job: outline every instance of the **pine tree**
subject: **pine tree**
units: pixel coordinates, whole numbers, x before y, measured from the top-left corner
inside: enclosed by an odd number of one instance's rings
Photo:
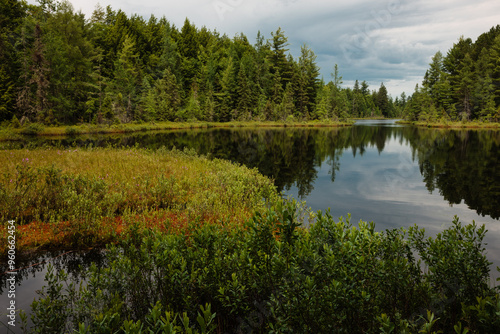
[[[281,103],[279,107],[279,120],[283,121],[287,120],[289,116],[293,116],[294,105],[293,100],[293,91],[292,84],[288,83],[284,92],[283,95]]]
[[[30,68],[31,72],[31,77],[27,84],[35,86],[35,91],[34,102],[32,110],[32,118],[42,123],[47,115],[48,109],[48,96],[49,82],[48,77],[50,69],[49,68],[49,64],[45,57],[45,46],[42,40],[42,29],[38,23],[35,27],[34,39],[35,39],[32,57],[32,64]]]
[[[233,93],[235,90],[235,84],[232,72],[233,72],[233,60],[231,57],[228,59],[226,59],[226,67],[222,74],[220,81],[221,88],[220,93],[216,94],[218,98],[218,103],[220,106],[219,121],[224,122],[230,121],[232,116],[233,106]]]
[[[291,78],[293,74],[292,69],[287,59],[286,52],[290,49],[287,49],[288,43],[288,39],[280,28],[275,32],[271,33],[272,37],[271,43],[271,47],[272,53],[270,54],[271,70],[272,73],[275,74],[279,71],[280,82],[282,86],[282,89],[285,89],[288,82],[290,82]]]
[[[16,60],[15,42],[19,37],[19,30],[25,11],[21,2],[14,0],[2,0],[0,3],[0,121],[6,120],[10,120],[14,115],[16,104],[16,81],[19,76],[19,66]]]
[[[106,83],[107,85],[106,79],[103,74],[103,57],[102,50],[98,49],[95,55],[90,58],[93,65],[92,71],[89,75],[89,81],[87,84],[90,89],[89,94],[89,99],[87,103],[90,103],[92,106],[91,112],[91,116],[95,117],[95,122],[100,125],[103,121],[103,115],[102,106],[104,98]]]
[[[315,107],[315,110],[312,118],[315,119],[322,120],[328,118],[329,108],[329,98],[330,94],[329,87],[330,86],[324,85],[322,89],[320,91],[317,99],[318,101]]]
[[[487,49],[483,49],[476,63],[476,70],[474,74],[475,78],[475,83],[473,95],[474,99],[473,103],[475,111],[478,117],[485,120],[490,119],[495,113],[495,100],[494,87],[492,75],[492,67],[490,61],[489,52]]]
[[[443,60],[444,69],[447,75],[451,89],[450,104],[453,104],[458,112],[461,113],[464,108],[464,100],[463,91],[460,87],[463,85],[461,74],[461,70],[463,66],[463,61],[466,54],[470,54],[472,50],[472,42],[470,38],[465,39],[463,36],[453,46],[448,52],[446,56]]]
[[[199,68],[198,56],[199,46],[197,28],[186,18],[178,38],[177,44],[181,58],[181,70],[182,88],[186,96],[190,95],[191,86],[195,78]]]
[[[86,102],[92,92],[89,85],[92,68],[91,60],[94,56],[94,50],[86,35],[87,28],[83,14],[74,14],[72,5],[65,1],[58,4],[57,10],[48,17],[44,26],[45,30],[44,38],[46,59],[50,59],[50,91],[48,97],[56,119],[63,122],[68,123],[81,119],[86,110]]]
[[[181,101],[179,91],[180,89],[176,81],[175,76],[171,73],[169,69],[166,69],[163,77],[155,81],[151,86],[146,78],[143,81],[144,91],[141,100],[141,108],[144,112],[142,116],[143,120],[150,121],[158,120],[161,121],[173,121],[178,117],[178,113]]]
[[[161,53],[159,63],[159,76],[163,76],[163,71],[168,68],[170,72],[176,76],[176,78],[181,79],[181,56],[179,52],[177,44],[173,38],[173,33],[174,29],[167,22],[162,32]]]
[[[474,83],[473,64],[472,60],[469,54],[467,53],[464,58],[461,67],[459,71],[460,80],[458,84],[455,88],[456,94],[460,97],[461,101],[457,103],[458,110],[460,110],[462,114],[461,118],[469,120],[471,119],[472,109],[472,104],[471,102]]]
[[[376,105],[379,109],[384,117],[390,117],[390,107],[387,89],[386,88],[382,82],[381,85],[378,91],[376,98]]]
[[[237,86],[238,100],[237,107],[240,115],[244,115],[247,119],[251,118],[252,97],[252,93],[249,81],[245,72],[245,67],[242,63],[238,72],[237,82]]]
[[[301,90],[300,91],[300,109],[304,103],[307,109],[307,113],[312,113],[315,108],[316,98],[318,94],[319,86],[319,68],[316,63],[316,56],[312,50],[305,45],[301,46],[301,55],[299,58],[299,66],[301,75],[299,76]],[[300,112],[304,114],[305,110]],[[304,94],[305,96],[301,95]]]
[[[109,92],[111,93],[113,102],[113,107],[115,115],[120,121],[125,122],[133,119],[133,114],[137,98],[137,88],[140,78],[140,70],[138,62],[138,55],[135,50],[135,44],[130,36],[126,36],[121,50],[115,63],[114,77],[108,86]]]
[[[495,39],[493,44],[490,50],[489,59],[490,59],[489,63],[491,64],[491,77],[492,81],[494,98],[496,106],[500,107],[500,33]],[[499,29],[500,31],[500,26],[497,26]]]
[[[196,84],[193,83],[191,91],[189,95],[189,98],[187,102],[186,107],[182,114],[178,111],[177,115],[180,120],[194,121],[199,120],[204,120],[204,115],[202,115],[202,111],[200,105],[199,94],[199,90]]]
[[[363,106],[362,108],[364,98],[363,97],[360,89],[358,80],[356,80],[353,89],[352,96],[351,115],[354,117],[362,117],[363,115]]]
[[[13,110],[14,112],[14,102],[16,97],[15,86],[14,82],[8,74],[5,69],[3,65],[0,65],[0,120],[6,120],[11,119],[14,115]]]

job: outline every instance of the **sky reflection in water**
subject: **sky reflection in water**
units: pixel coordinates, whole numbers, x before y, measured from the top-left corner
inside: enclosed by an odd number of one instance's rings
[[[470,223],[474,220],[478,225],[485,224],[488,231],[486,238],[489,259],[495,263],[492,269],[500,264],[500,222],[488,215],[483,216],[467,206],[463,201],[459,204],[450,204],[443,196],[440,189],[428,190],[419,166],[418,157],[413,158],[411,144],[397,135],[388,137],[381,152],[375,145],[367,145],[363,154],[355,153],[355,149],[346,149],[336,157],[338,169],[335,174],[335,182],[331,180],[331,165],[315,166],[317,176],[312,190],[308,195],[300,197],[296,185],[292,187],[284,193],[305,201],[315,211],[330,208],[333,217],[345,217],[351,213],[351,222],[354,226],[361,220],[374,222],[377,231],[402,227],[406,228],[415,224],[426,230],[427,235],[434,235],[450,225],[456,214],[462,223]],[[363,121],[364,124],[372,126],[385,126],[381,121],[373,122]],[[498,277],[498,273],[493,272],[493,276]],[[386,125],[392,127],[391,123]]]

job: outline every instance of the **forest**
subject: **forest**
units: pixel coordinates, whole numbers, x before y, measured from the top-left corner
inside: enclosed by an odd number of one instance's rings
[[[420,87],[417,85],[405,111],[406,118],[410,120],[436,121],[440,120],[463,121],[475,120],[500,122],[500,24],[481,35],[474,42],[469,38],[460,37],[457,43],[444,55],[439,51],[434,55]]]
[[[372,91],[366,81],[356,82],[353,88],[344,88],[338,65],[332,64],[331,80],[327,82],[320,75],[315,53],[306,45],[301,46],[300,56],[296,59],[288,52],[289,43],[284,31],[278,27],[267,40],[259,31],[253,44],[242,32],[232,38],[204,27],[199,28],[187,18],[180,30],[165,17],[158,18],[153,15],[147,20],[138,15],[127,16],[123,11],[97,6],[90,18],[75,10],[69,1],[39,0],[37,6],[16,0],[0,0],[0,121],[13,123],[36,122],[48,125],[66,125],[86,123],[101,124],[165,121],[206,121],[215,122],[260,120],[285,121],[320,120],[337,120],[352,117],[390,117],[401,116],[406,102],[405,96],[393,100],[383,83]]]

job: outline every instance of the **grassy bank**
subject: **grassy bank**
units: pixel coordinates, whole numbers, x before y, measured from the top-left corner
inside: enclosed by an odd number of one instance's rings
[[[401,124],[413,125],[415,126],[433,128],[444,128],[467,129],[500,129],[500,123],[476,121],[459,122],[457,121],[451,122],[453,121],[438,121],[434,122],[426,121],[406,121],[402,120],[404,121],[399,121],[396,123]]]
[[[195,223],[240,224],[250,217],[253,212],[264,207],[264,199],[274,202],[279,197],[272,182],[256,171],[221,160],[210,160],[197,156],[192,152],[169,151],[162,149],[155,151],[129,149],[125,150],[111,149],[73,149],[69,150],[38,149],[34,150],[0,150],[0,219],[5,222],[15,218],[17,226],[17,251],[23,251],[52,247],[85,247],[116,241],[131,228],[138,229],[158,229],[168,232],[175,232],[187,228],[188,222]],[[4,225],[0,230],[0,254],[7,254],[7,230]]]
[[[213,128],[259,127],[341,127],[353,125],[351,121],[339,122],[330,121],[286,122],[272,122],[268,121],[264,122],[253,121],[245,122],[238,122],[237,121],[224,123],[210,122],[161,122],[139,123],[133,123],[109,125],[100,125],[88,124],[69,126],[46,126],[36,123],[29,124],[25,126],[16,128],[9,126],[0,128],[0,141],[13,140],[18,140],[24,135],[53,136],[70,136],[86,134],[104,134],[125,133],[155,131],[163,130],[186,129]]]

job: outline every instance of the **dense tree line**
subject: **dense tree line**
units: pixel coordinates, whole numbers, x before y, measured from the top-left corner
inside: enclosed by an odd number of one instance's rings
[[[470,38],[461,37],[448,52],[445,57],[440,51],[434,55],[420,87],[417,86],[405,112],[407,117],[411,120],[426,120],[435,121],[440,119],[451,120],[469,120],[500,121],[500,24],[481,35],[474,43]]]
[[[137,15],[128,16],[122,11],[98,6],[88,20],[81,12],[76,12],[68,1],[42,0],[35,6],[19,0],[0,0],[0,121],[23,118],[47,124],[70,124],[79,122],[108,123],[114,122],[195,120],[212,121],[248,120],[280,120],[341,119],[351,116],[394,116],[402,110],[403,101],[392,101],[383,83],[378,91],[370,91],[366,82],[358,83],[352,88],[344,88],[336,66],[330,82],[326,83],[320,79],[315,53],[307,45],[302,46],[299,58],[295,60],[288,52],[288,40],[280,27],[267,40],[259,33],[253,46],[245,35],[241,34],[231,39],[205,27],[198,28],[187,19],[180,30],[164,18],[152,16],[147,20]]]

